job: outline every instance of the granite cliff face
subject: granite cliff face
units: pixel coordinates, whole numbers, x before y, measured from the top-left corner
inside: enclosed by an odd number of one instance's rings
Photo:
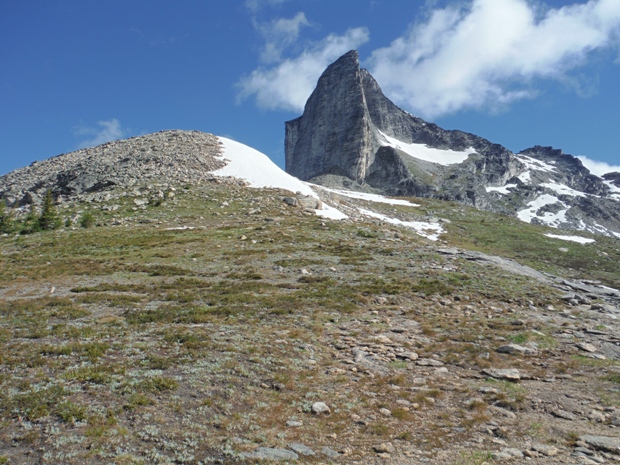
[[[308,101],[303,117],[286,123],[286,171],[300,179],[308,179],[321,174],[331,174],[343,176],[356,180],[365,178],[370,164],[378,147],[377,134],[373,130],[363,90],[363,74],[358,65],[357,52],[351,52],[330,66],[320,79],[317,88]],[[302,152],[304,156],[296,156]]]
[[[518,217],[524,221],[568,229],[577,229],[620,237],[620,175],[610,174],[603,178],[592,175],[577,158],[550,147],[534,147],[517,154],[476,135],[456,130],[445,130],[401,110],[383,94],[378,84],[368,71],[360,68],[358,53],[351,50],[327,68],[307,102],[302,117],[286,122],[286,171],[300,179],[328,186],[380,193],[395,196],[420,196],[455,201],[480,208]]]

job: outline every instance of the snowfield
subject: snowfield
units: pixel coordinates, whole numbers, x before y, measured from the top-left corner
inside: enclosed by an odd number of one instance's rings
[[[316,215],[329,219],[336,220],[343,220],[349,218],[349,216],[337,209],[328,205],[323,202],[322,210],[316,210]]]
[[[557,170],[552,164],[544,162],[528,156],[524,155],[516,155],[516,158],[520,161],[526,166],[528,170],[535,170],[549,172],[556,172]]]
[[[567,206],[556,197],[546,194],[545,194],[526,204],[529,208],[522,210],[517,213],[517,217],[522,221],[529,223],[531,223],[534,218],[536,218],[545,224],[549,226],[557,227],[561,224],[566,222],[566,214],[568,208],[558,211],[557,213],[545,212],[540,216],[537,212],[545,206],[559,203],[563,206]]]
[[[496,192],[505,195],[510,194],[509,189],[515,188],[518,186],[515,184],[508,184],[502,187],[486,187],[486,191],[487,193]]]
[[[268,187],[281,188],[295,193],[300,192],[305,195],[310,195],[317,198],[316,193],[305,183],[294,177],[288,174],[281,169],[264,154],[244,144],[222,137],[218,137],[223,146],[223,159],[229,160],[229,163],[223,168],[212,173],[217,176],[230,176],[246,180],[252,187],[261,188]]]
[[[614,185],[612,181],[603,181],[610,189],[612,193],[610,196],[611,197],[615,199],[620,201],[620,188]]]
[[[437,241],[439,237],[444,231],[442,227],[439,223],[418,222],[410,221],[404,221],[386,216],[378,213],[363,209],[358,209],[362,214],[381,220],[388,223],[413,229],[416,233],[433,241]]]
[[[311,189],[312,184],[306,183],[286,173],[274,163],[264,154],[244,144],[222,137],[218,137],[223,146],[223,159],[229,162],[225,167],[213,172],[215,176],[228,176],[242,179],[248,182],[251,187],[262,188],[267,187],[280,188],[295,193],[299,192],[303,194],[318,198],[317,194]],[[396,225],[413,229],[416,233],[431,240],[436,241],[443,230],[439,223],[407,222],[392,218],[367,210],[359,209],[359,213]],[[321,186],[316,186],[329,191],[352,198],[373,202],[397,205],[418,206],[405,200],[388,198],[379,195],[327,189]],[[328,219],[341,220],[349,218],[349,216],[337,209],[324,203],[321,210],[316,210],[317,215]]]
[[[418,204],[414,204],[406,200],[400,199],[395,199],[375,194],[366,193],[349,191],[334,189],[327,188],[322,186],[317,186],[322,189],[329,192],[355,199],[387,204],[409,206],[416,207],[420,206]]]
[[[223,153],[222,158],[229,161],[228,165],[212,173],[217,176],[229,176],[239,178],[248,182],[251,187],[260,188],[269,187],[278,188],[319,198],[308,183],[303,182],[285,172],[264,154],[244,144],[222,137],[218,137],[223,146]],[[323,208],[316,211],[316,215],[331,219],[339,220],[348,218],[347,215],[323,202]]]
[[[577,197],[586,197],[587,194],[573,189],[565,185],[552,182],[550,183],[541,183],[540,185],[549,189],[555,192],[560,195],[565,195]]]
[[[461,152],[431,148],[423,144],[405,143],[389,136],[381,132],[382,136],[385,140],[384,146],[389,146],[402,151],[414,158],[446,166],[464,162],[468,158],[470,154],[475,153],[475,148],[470,148],[465,151]]]
[[[583,244],[587,244],[597,242],[593,239],[585,238],[578,236],[554,235],[556,234],[545,234],[546,237],[558,239],[568,241],[575,242]]]
[[[530,171],[526,171],[518,176],[518,179],[522,181],[523,183],[527,185],[531,183],[531,175]]]

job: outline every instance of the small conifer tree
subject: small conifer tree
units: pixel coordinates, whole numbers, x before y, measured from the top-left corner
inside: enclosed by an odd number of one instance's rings
[[[52,194],[49,189],[46,193],[44,200],[41,214],[38,219],[39,225],[42,230],[54,230],[59,228],[62,223],[59,217],[54,203],[54,199]]]
[[[13,232],[14,227],[14,222],[11,214],[8,210],[4,199],[0,197],[0,234],[8,234]]]
[[[38,220],[37,211],[35,204],[33,203],[30,207],[29,213],[28,214],[21,223],[20,230],[20,234],[31,234],[37,232],[41,230],[40,224]]]

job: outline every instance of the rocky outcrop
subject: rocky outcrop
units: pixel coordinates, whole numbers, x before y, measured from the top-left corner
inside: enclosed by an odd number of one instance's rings
[[[182,131],[170,130],[113,142],[57,156],[14,171],[0,177],[0,196],[8,205],[13,207],[40,202],[47,190],[51,190],[55,197],[59,200],[74,198],[83,194],[102,191],[116,187],[128,187],[153,180],[172,182],[192,182],[204,179],[209,172],[224,166],[225,162],[217,158],[220,152],[218,137],[197,131]]]
[[[307,102],[302,116],[286,123],[286,171],[298,178],[327,186],[375,192],[396,196],[419,196],[455,201],[480,208],[518,217],[524,221],[568,229],[577,229],[620,237],[620,173],[611,173],[603,179],[590,173],[577,158],[550,147],[536,146],[517,154],[476,135],[456,130],[446,130],[403,111],[387,98],[368,71],[360,68],[358,53],[351,50],[326,69]]]
[[[610,173],[607,173],[602,176],[603,179],[610,182],[613,185],[620,188],[620,172],[614,172]]]
[[[581,161],[577,158],[571,155],[564,154],[561,150],[550,147],[536,146],[522,151],[518,155],[528,156],[546,163],[550,164],[555,168],[554,173],[554,180],[573,189],[575,189],[591,195],[603,196],[609,193],[609,187],[604,184],[603,179],[590,173],[588,169],[584,167]]]

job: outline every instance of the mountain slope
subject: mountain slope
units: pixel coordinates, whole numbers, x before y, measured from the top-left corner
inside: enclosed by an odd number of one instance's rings
[[[169,130],[105,144],[50,158],[0,177],[0,195],[18,216],[24,218],[32,207],[39,208],[48,189],[54,196],[57,204],[64,205],[72,201],[89,202],[103,202],[129,196],[136,197],[137,206],[141,208],[148,202],[159,202],[168,195],[170,186],[180,183],[191,184],[207,181],[221,181],[231,177],[231,182],[255,188],[276,188],[289,192],[286,201],[319,216],[334,219],[378,215],[347,201],[347,192],[337,194],[338,200],[333,198],[337,193],[325,191],[318,186],[303,182],[283,171],[265,155],[250,147],[229,139],[195,131]],[[442,229],[437,222],[418,220],[405,223],[420,234],[436,240]],[[367,196],[367,200],[391,203],[395,201],[377,195]],[[332,200],[343,206],[347,213],[330,206]],[[139,190],[145,183],[152,184],[146,193]],[[402,221],[384,216],[387,221]],[[332,196],[328,203],[320,200]]]
[[[29,194],[34,201],[48,188],[59,194],[58,215],[66,223],[58,230],[0,236],[0,463],[126,464],[157,463],[249,464],[280,459],[282,463],[324,463],[464,465],[527,455],[542,465],[583,463],[580,453],[602,463],[616,459],[620,413],[617,395],[620,372],[620,250],[617,239],[584,233],[552,237],[555,230],[454,203],[428,198],[389,198],[374,194],[312,186],[285,174],[262,154],[235,141],[206,134],[166,131],[53,158],[0,179],[1,190],[12,194],[17,216],[19,201]],[[326,204],[340,211],[340,222],[318,216]],[[75,219],[91,213],[93,227],[77,227]]]
[[[574,453],[587,451],[593,459],[613,462],[615,451],[598,450],[588,435],[618,441],[617,429],[611,428],[620,416],[617,400],[620,351],[619,303],[620,258],[617,239],[599,237],[588,245],[545,237],[553,230],[437,199],[388,199],[365,193],[322,191],[320,196],[350,214],[361,209],[404,222],[443,217],[440,243],[429,241],[405,227],[361,215],[337,222],[318,217],[291,201],[295,194],[275,187],[250,187],[234,166],[249,149],[224,141],[219,159],[229,157],[231,171],[187,182],[150,178],[65,200],[59,207],[62,218],[91,211],[96,225],[90,228],[69,227],[27,235],[0,236],[0,461],[19,464],[40,463],[86,464],[195,463],[249,464],[279,457],[290,463],[327,463],[460,465],[528,453],[539,465],[581,463]],[[144,202],[164,186],[162,201]],[[560,276],[536,272],[502,256]],[[319,413],[320,401],[330,410]]]
[[[620,237],[620,190],[613,182],[613,177],[605,179],[592,175],[578,159],[551,148],[534,147],[517,154],[475,135],[454,130],[445,130],[401,110],[383,95],[377,83],[367,71],[360,68],[357,51],[350,51],[326,69],[307,103],[302,116],[286,123],[286,171],[299,178],[327,186],[402,196],[419,196],[455,201],[480,208],[518,217],[524,221]]]

